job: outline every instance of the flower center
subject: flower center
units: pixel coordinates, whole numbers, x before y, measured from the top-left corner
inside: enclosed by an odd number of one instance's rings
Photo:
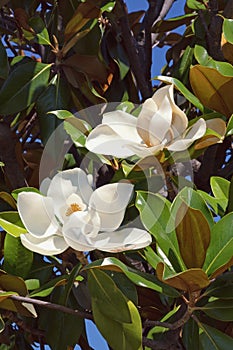
[[[78,211],[82,211],[82,210],[81,206],[76,203],[72,203],[72,205],[71,203],[66,211],[65,215],[68,216],[69,216],[73,213]]]

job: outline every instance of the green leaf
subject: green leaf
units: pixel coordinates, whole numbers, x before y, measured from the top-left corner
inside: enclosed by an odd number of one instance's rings
[[[92,304],[93,313],[95,322],[99,330],[104,337],[107,341],[110,346],[115,350],[142,350],[142,343],[141,336],[142,332],[141,325],[141,319],[137,309],[134,304],[130,301],[128,301],[128,306],[132,323],[122,323],[115,321],[112,317],[108,317],[104,314],[100,310],[98,302]]]
[[[17,200],[18,196],[19,193],[24,192],[33,192],[40,193],[40,192],[37,188],[31,187],[23,187],[16,189],[11,192],[13,193],[11,193],[13,198],[16,200]]]
[[[210,296],[222,299],[233,299],[233,272],[226,272],[214,280],[206,290],[204,293],[204,295]]]
[[[212,327],[206,324],[199,322],[198,323],[202,331],[200,335],[200,342],[201,348],[200,350],[229,350],[233,348],[233,338],[232,338],[218,330],[218,329]]]
[[[210,228],[208,223],[205,217],[201,211],[192,208],[188,206],[183,202],[179,208],[176,215],[176,219],[179,219],[179,221],[176,227],[176,233],[178,241],[180,253],[187,268],[201,268],[205,260],[206,252],[210,242]],[[180,221],[180,217],[183,219]]]
[[[37,17],[30,18],[28,22],[29,26],[31,26],[35,32],[38,44],[43,45],[51,45],[49,37],[49,34],[44,22],[43,21],[41,17],[37,16]]]
[[[230,184],[229,193],[228,204],[227,208],[227,212],[232,212],[233,210],[233,176],[232,176]]]
[[[1,212],[0,215],[0,224],[3,229],[8,233],[15,237],[19,237],[21,233],[22,234],[27,233],[27,230],[25,229],[23,224],[19,216],[18,212],[14,211],[9,211],[7,212]]]
[[[233,44],[233,19],[224,18],[223,25],[223,32],[225,37],[227,41],[228,42],[232,44]]]
[[[7,54],[4,46],[1,40],[0,41],[0,78],[5,80],[6,79],[7,79],[9,71],[9,66]]]
[[[18,112],[24,109],[33,103],[43,91],[47,85],[50,73],[51,64],[46,64],[35,62],[29,62],[18,66],[12,71],[3,85],[0,91],[0,98],[1,102],[0,109],[0,113],[4,115],[13,114]]]
[[[190,68],[190,81],[193,91],[197,97],[204,105],[210,109],[217,111],[224,115],[228,118],[231,116],[233,108],[233,102],[232,98],[231,93],[233,86],[233,76],[226,76],[222,74],[216,69],[209,67],[201,65],[195,65]]]
[[[203,66],[205,66],[216,69],[216,70],[224,76],[227,76],[232,77],[233,75],[233,67],[230,63],[226,62],[216,61],[210,56],[209,55],[207,51],[203,46],[199,45],[195,45],[194,52],[195,57],[198,63],[202,65]]]
[[[70,93],[66,83],[64,79],[60,78],[60,76],[56,75],[42,94],[41,94],[36,103],[36,108],[39,116],[40,130],[43,142],[45,144],[51,135],[61,122],[54,114],[55,113],[50,114],[49,112],[54,110],[67,109],[70,97]]]
[[[178,224],[178,219],[182,219],[182,217],[178,218],[177,216],[177,212],[181,204],[184,202],[191,208],[198,210],[203,214],[208,223],[211,229],[214,224],[213,216],[212,215],[207,205],[199,193],[191,188],[192,187],[184,187],[178,194],[175,198],[172,204],[171,209],[171,215],[170,222],[168,222],[168,231],[170,228],[170,226],[174,227],[174,219],[176,219],[176,224]]]
[[[30,294],[31,297],[46,297],[51,294],[54,289],[59,286],[64,285],[67,281],[67,276],[61,275],[63,276],[61,276],[54,278],[50,281],[44,284],[40,287],[37,289],[33,290]],[[27,284],[27,281],[24,282]]]
[[[194,268],[178,273],[171,272],[167,269],[166,268],[165,264],[161,262],[157,266],[156,270],[156,274],[159,280],[165,283],[174,288],[188,292],[193,292],[198,291],[208,286],[210,282],[206,274],[202,269],[198,268]]]
[[[140,217],[142,222],[145,227],[155,238],[159,246],[163,251],[169,260],[172,262],[179,268],[185,269],[185,266],[180,255],[178,244],[174,228],[174,225],[169,231],[167,225],[171,215],[170,210],[170,202],[165,199],[164,197],[157,194],[154,194],[141,191],[138,191],[136,199],[135,204],[140,213]]]
[[[113,257],[109,257],[104,259],[98,260],[90,264],[87,267],[83,268],[87,270],[93,267],[96,267],[100,269],[114,271],[123,272],[135,285],[146,288],[149,288],[172,297],[178,297],[179,293],[175,289],[167,287],[163,284],[154,276],[150,274],[144,273],[137,270],[131,268],[127,266],[119,260]]]
[[[228,202],[229,193],[230,187],[230,182],[227,180],[221,177],[213,176],[212,178],[211,176],[210,182],[211,188],[214,195],[218,200],[219,203],[225,212]]]
[[[201,310],[207,314],[208,316],[218,320],[225,321],[223,322],[233,321],[233,300],[222,300],[218,299],[208,303],[201,307],[198,307],[198,310]]]
[[[53,310],[49,310],[44,308],[44,309],[40,311],[39,325],[41,329],[45,330],[46,334],[46,339],[51,348],[55,350],[62,350],[67,349],[68,345],[72,347],[79,342],[80,335],[82,334],[84,327],[84,320],[74,315],[63,313],[61,311]]]
[[[206,8],[207,7],[203,4],[206,3],[206,5],[208,1],[198,0],[187,0],[187,5],[190,9],[199,10],[205,10]]]
[[[207,251],[206,258],[203,268],[206,272],[209,275],[213,274],[216,270],[228,262],[232,258],[233,244],[233,228],[232,224],[233,220],[233,213],[229,213],[216,223],[213,227],[211,234],[211,239],[209,247]]]
[[[177,89],[183,94],[185,98],[189,101],[202,112],[204,111],[204,107],[198,98],[188,90],[182,82],[175,78],[164,76],[157,76],[152,79],[154,79],[162,81],[166,83],[174,84]]]
[[[156,23],[152,28],[152,32],[156,33],[159,32],[165,32],[173,30],[178,27],[184,25],[188,25],[196,16],[195,14],[191,13],[187,13],[187,14],[180,16],[175,17],[164,20],[164,19],[157,22]]]
[[[231,136],[233,133],[233,114],[232,114],[228,121],[227,126],[226,132],[226,136]]]
[[[98,308],[100,312],[115,321],[122,323],[131,323],[131,318],[126,298],[122,292],[118,289],[116,285],[110,277],[104,272],[100,270],[96,269],[90,269],[88,272],[88,286],[91,294],[92,304],[98,303]]]
[[[19,237],[13,237],[12,235],[8,234],[7,234],[4,241],[4,264],[3,264],[5,271],[11,274],[19,276],[23,278],[27,277],[30,271],[32,265],[33,259],[33,252],[30,251],[23,246]]]
[[[185,324],[182,333],[182,340],[184,344],[186,350],[199,350],[199,329],[197,324],[191,317]],[[195,338],[195,342],[194,340]]]

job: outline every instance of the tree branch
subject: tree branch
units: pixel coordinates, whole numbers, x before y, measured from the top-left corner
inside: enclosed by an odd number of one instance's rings
[[[140,61],[139,53],[137,47],[137,43],[131,31],[126,6],[123,0],[119,0],[122,10],[122,15],[119,19],[119,23],[121,28],[122,36],[122,40],[126,51],[128,56],[130,65],[143,99],[144,100],[152,96],[152,88],[150,80],[146,80],[144,73],[143,66],[145,63],[144,61]]]
[[[91,313],[79,311],[80,310],[74,310],[65,306],[49,302],[31,298],[27,297],[20,296],[16,295],[11,295],[9,298],[13,300],[25,303],[27,303],[55,310],[70,314],[75,315],[82,318],[93,320],[93,317]]]

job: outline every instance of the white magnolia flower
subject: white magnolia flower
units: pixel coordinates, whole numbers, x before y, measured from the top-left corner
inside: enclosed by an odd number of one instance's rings
[[[111,155],[117,157],[128,157],[135,154],[141,157],[152,156],[165,148],[171,151],[181,151],[185,150],[196,140],[203,136],[206,131],[206,122],[201,118],[193,125],[187,129],[188,125],[188,120],[184,112],[175,104],[173,94],[173,85],[169,85],[157,90],[154,95],[143,103],[141,111],[137,118],[123,111],[115,111],[104,114],[102,124],[97,126],[88,136],[86,142],[86,148],[93,152],[105,155]]]
[[[135,228],[125,228],[117,231],[124,217],[125,211],[131,197],[133,186],[129,183],[117,183],[105,185],[93,191],[87,176],[83,170],[77,168],[75,169],[63,171],[56,174],[52,180],[46,179],[42,182],[40,189],[46,196],[33,192],[21,192],[18,196],[18,208],[19,214],[28,232],[20,236],[23,245],[32,251],[37,252],[43,255],[53,255],[58,254],[66,250],[69,246],[80,251],[89,251],[95,249],[112,252],[145,247],[151,243],[151,237],[149,233],[143,230]]]

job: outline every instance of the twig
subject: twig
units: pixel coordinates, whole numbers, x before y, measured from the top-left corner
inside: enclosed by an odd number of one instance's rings
[[[93,317],[91,313],[79,311],[80,310],[74,310],[65,306],[49,302],[31,298],[27,297],[20,296],[16,295],[11,295],[9,298],[13,300],[25,303],[33,304],[36,305],[50,309],[51,309],[74,315],[75,315],[82,318],[93,320]]]
[[[173,323],[164,322],[158,321],[153,321],[149,320],[145,321],[144,325],[145,327],[156,326],[167,328],[171,330],[175,330],[180,328],[190,319],[192,312],[188,306],[187,309],[183,316],[177,321]]]

